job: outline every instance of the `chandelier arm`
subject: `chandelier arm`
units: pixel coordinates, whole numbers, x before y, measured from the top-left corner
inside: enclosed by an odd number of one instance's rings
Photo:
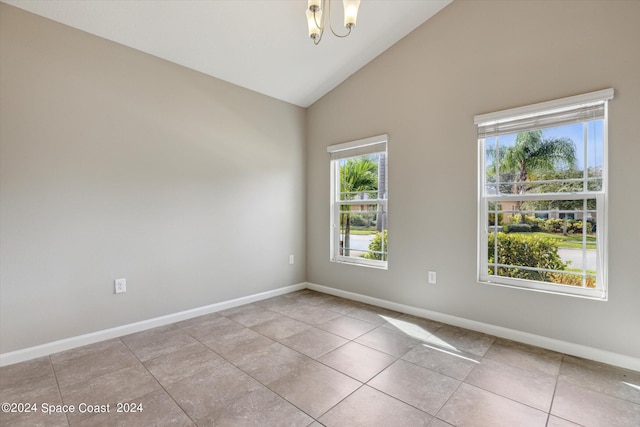
[[[332,25],[331,14],[331,0],[327,0],[328,5],[327,8],[329,24],[330,29],[334,36],[341,38],[344,38],[350,35],[351,31],[351,27],[348,27],[348,31],[346,35],[341,35],[335,32]],[[323,2],[324,4],[324,0],[323,0]]]
[[[316,12],[314,11],[313,13],[314,17],[314,21],[318,29],[319,28],[320,29],[320,33],[318,37],[313,39],[315,45],[318,45],[322,38],[324,31],[324,22],[322,26],[318,24]]]
[[[318,45],[320,42],[322,38],[324,31],[324,16],[321,20],[322,25],[321,26],[319,22],[318,24],[317,15],[317,10],[313,10],[313,12],[314,22],[317,28],[320,29],[320,33],[317,37],[312,39],[314,43],[314,45]],[[320,11],[324,10],[324,6],[325,0],[321,0],[321,6]]]
[[[347,34],[343,35],[338,34],[334,32],[332,28],[331,29],[331,30],[334,35],[335,36],[339,38],[345,38],[350,35],[351,31],[351,28],[348,28],[348,30]]]

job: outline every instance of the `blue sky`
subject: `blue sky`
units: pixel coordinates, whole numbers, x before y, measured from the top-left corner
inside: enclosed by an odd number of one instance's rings
[[[583,170],[585,157],[584,152],[584,123],[575,124],[543,129],[543,139],[567,137],[573,141],[576,147],[577,167],[579,170]],[[595,120],[586,123],[588,131],[587,142],[588,150],[587,155],[588,163],[588,167],[601,166],[603,162],[603,120]],[[500,135],[500,146],[503,147],[513,146],[515,144],[516,134]],[[495,143],[495,137],[486,138],[485,145],[488,147]]]

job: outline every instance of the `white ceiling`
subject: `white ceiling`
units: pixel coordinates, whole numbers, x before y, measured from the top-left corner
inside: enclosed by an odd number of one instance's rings
[[[453,0],[361,0],[357,26],[347,39],[339,39],[326,32],[318,47],[309,39],[305,14],[308,0],[89,0],[1,0],[7,3],[42,16],[235,84],[302,107],[309,106],[377,56],[450,3]],[[333,1],[333,20],[336,31],[342,30],[342,2]]]

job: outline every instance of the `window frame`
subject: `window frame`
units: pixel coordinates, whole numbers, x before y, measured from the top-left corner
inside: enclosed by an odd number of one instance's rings
[[[474,122],[478,128],[478,193],[477,206],[478,254],[477,279],[480,284],[494,285],[606,301],[608,297],[607,221],[608,201],[608,102],[614,95],[613,88],[589,93],[476,116]],[[489,211],[489,203],[497,204],[512,201],[543,200],[584,200],[582,212],[586,212],[586,200],[595,199],[598,225],[596,229],[596,288],[579,287],[532,280],[506,277],[489,273],[488,250],[487,240],[491,228],[488,223],[490,214],[498,211]],[[589,118],[580,118],[580,110],[597,109],[601,104],[603,109],[602,118],[602,185],[599,191],[588,190],[559,193],[535,193],[510,195],[498,194],[492,195],[487,193],[486,170],[486,151],[485,141],[487,136],[507,135],[528,130],[536,130],[571,123],[587,123]],[[580,180],[588,180],[585,163],[584,177]],[[501,132],[500,125],[507,129]]]
[[[362,266],[384,269],[388,269],[388,248],[386,260],[374,260],[342,255],[340,253],[340,207],[348,205],[382,205],[382,210],[388,219],[388,143],[389,139],[387,133],[367,138],[328,146],[327,151],[330,155],[330,261],[332,262]],[[385,188],[381,196],[379,188],[377,199],[353,200],[340,200],[340,160],[377,153],[385,153]]]

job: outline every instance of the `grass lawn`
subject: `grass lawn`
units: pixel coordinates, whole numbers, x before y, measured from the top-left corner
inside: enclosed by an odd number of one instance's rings
[[[350,234],[355,235],[372,235],[376,234],[376,230],[375,226],[368,226],[370,227],[362,226],[354,226],[352,225],[350,230]],[[340,233],[344,233],[344,229],[342,228]]]
[[[582,270],[580,269],[572,269],[568,268],[564,271],[571,272],[582,273]],[[595,275],[598,273],[594,270],[586,270],[586,272],[584,273],[589,274]]]
[[[553,233],[541,232],[532,232],[530,233],[517,233],[519,234],[534,235],[540,237],[550,238],[558,240],[559,248],[569,248],[582,249],[582,234],[566,235]],[[587,234],[587,249],[596,249],[596,234]]]

